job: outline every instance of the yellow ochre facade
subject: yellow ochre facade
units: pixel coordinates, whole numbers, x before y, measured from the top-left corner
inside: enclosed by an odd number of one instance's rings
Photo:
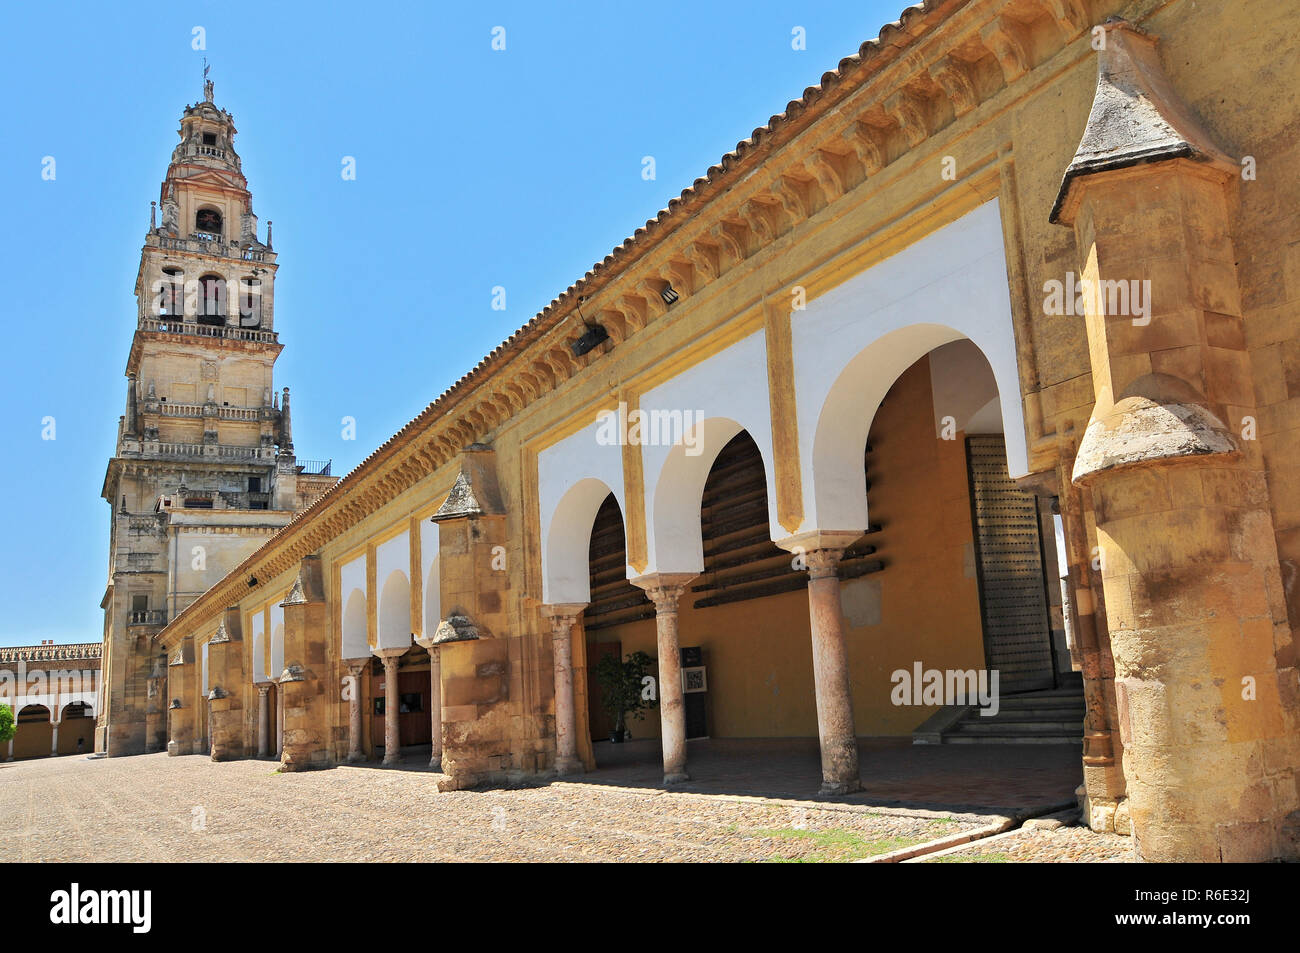
[[[631,731],[662,738],[665,784],[688,777],[690,737],[819,737],[823,794],[851,793],[861,785],[856,737],[893,734],[942,743],[972,740],[947,698],[899,698],[899,672],[998,669],[1004,696],[1080,697],[1084,817],[1093,828],[1131,833],[1144,860],[1257,860],[1300,857],[1300,692],[1293,644],[1300,594],[1291,584],[1299,554],[1300,180],[1296,179],[1300,8],[1258,0],[1227,5],[1165,0],[930,0],[910,9],[751,136],[364,461],[146,638],[105,648],[106,685],[128,673],[99,722],[110,739],[120,716],[146,722],[144,680],[160,679],[168,751],[222,759],[269,756],[291,771],[380,756],[426,737],[442,790],[594,770],[607,729],[588,674],[598,655],[645,651],[656,659],[657,707]]]

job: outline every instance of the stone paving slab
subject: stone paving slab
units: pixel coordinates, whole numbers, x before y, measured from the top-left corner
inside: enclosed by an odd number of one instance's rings
[[[437,793],[434,772],[347,766],[318,772],[279,774],[273,761],[213,762],[202,756],[172,758],[160,754],[118,759],[59,758],[0,764],[0,861],[572,861],[835,861],[856,859],[986,824],[987,815],[784,801],[752,797],[622,788],[613,785],[566,782],[519,789]]]

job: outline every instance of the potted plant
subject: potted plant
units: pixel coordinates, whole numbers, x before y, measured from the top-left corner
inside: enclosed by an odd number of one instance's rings
[[[644,712],[657,704],[657,691],[646,691],[645,679],[652,677],[650,673],[654,665],[654,659],[645,652],[637,651],[622,659],[615,655],[608,655],[600,658],[595,667],[595,675],[601,691],[601,703],[614,725],[610,738],[611,742],[622,743],[628,735],[627,722],[629,717],[639,719],[644,717]]]

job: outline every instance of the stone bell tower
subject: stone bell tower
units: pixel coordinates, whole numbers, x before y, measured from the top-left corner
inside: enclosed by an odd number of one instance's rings
[[[235,143],[234,117],[213,102],[213,83],[205,81],[203,101],[186,107],[157,203],[153,203],[134,290],[137,301],[136,326],[126,364],[125,412],[119,419],[115,454],[109,462],[102,492],[111,508],[109,579],[104,599],[104,686],[95,748],[114,756],[162,749],[166,706],[179,703],[159,682],[166,670],[152,636],[334,482],[327,464],[301,464],[294,456],[287,387],[277,394],[272,369],[282,349],[275,327],[274,281],[278,267],[268,224],[263,241]]]

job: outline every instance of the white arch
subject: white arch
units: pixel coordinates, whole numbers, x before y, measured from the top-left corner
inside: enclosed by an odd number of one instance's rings
[[[704,483],[717,453],[741,430],[747,431],[757,446],[764,463],[770,527],[774,539],[784,534],[777,521],[770,404],[768,391],[766,337],[758,331],[685,370],[642,396],[639,407],[645,412],[689,413],[694,426],[685,438],[669,446],[662,441],[647,442],[641,447],[646,483],[648,572],[698,572],[703,569],[700,504]]]
[[[661,571],[698,573],[704,570],[701,519],[702,496],[707,478],[720,451],[738,434],[746,429],[739,423],[728,418],[715,417],[704,420],[693,437],[702,452],[689,455],[683,445],[671,448],[654,482],[654,493],[650,507],[653,521],[654,563]],[[763,460],[765,474],[771,471],[770,461]]]
[[[972,341],[986,358],[996,380],[1011,476],[1027,473],[1027,452],[999,207],[995,199],[823,295],[792,316],[796,404],[805,521],[799,530],[864,530],[868,524],[861,459],[870,427],[881,399],[905,369],[933,349],[964,338]]]
[[[284,672],[285,664],[284,625],[284,612],[280,602],[288,596],[287,592],[284,597],[272,604],[270,611],[271,670],[268,674],[272,680],[278,680]]]
[[[589,545],[592,526],[597,511],[607,495],[613,493],[623,514],[627,514],[621,444],[607,439],[612,427],[598,414],[588,426],[540,452],[538,458],[540,530],[543,543],[543,601],[548,604],[581,603],[589,601]]]
[[[370,653],[367,629],[367,602],[365,592],[360,589],[353,589],[347,598],[342,619],[341,650],[341,659],[366,658]]]
[[[423,584],[423,635],[427,638],[433,636],[441,620],[440,578],[438,557],[434,557],[428,564],[429,568]]]
[[[439,539],[439,525],[426,518],[421,523],[420,536],[424,602],[422,616],[424,637],[432,637],[441,621],[440,577],[438,553]]]
[[[341,659],[364,658],[370,655],[367,610],[366,579],[366,560],[363,554],[340,568],[340,592],[344,608],[340,638]]]
[[[394,569],[385,580],[379,592],[377,648],[402,648],[411,644],[410,584],[406,574],[398,569]]]
[[[265,614],[261,609],[251,614],[250,622],[252,661],[250,669],[253,684],[268,681],[271,677],[266,671],[266,663],[265,659],[266,647]]]
[[[578,480],[557,504],[549,522],[549,530],[544,537],[544,602],[548,604],[587,603],[590,599],[590,541],[595,518],[603,502],[613,491],[606,483],[593,477]]]

